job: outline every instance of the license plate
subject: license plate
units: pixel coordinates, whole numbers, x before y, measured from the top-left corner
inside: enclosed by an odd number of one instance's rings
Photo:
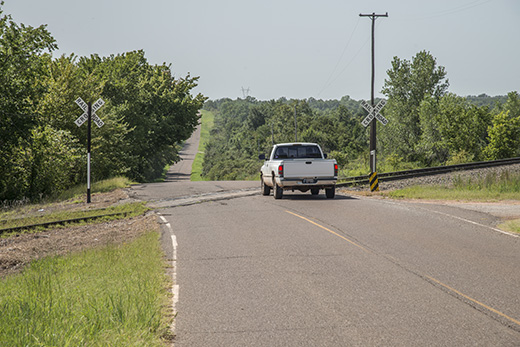
[[[303,179],[302,183],[305,184],[311,184],[316,183],[316,179]]]

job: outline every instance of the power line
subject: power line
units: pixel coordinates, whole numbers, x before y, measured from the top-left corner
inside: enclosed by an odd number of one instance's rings
[[[480,6],[493,0],[476,0],[470,2],[451,9],[449,9],[442,11],[438,11],[437,13],[433,12],[431,16],[424,18],[432,18],[444,16],[453,14],[465,11],[475,7]]]
[[[356,53],[354,55],[352,58],[342,70],[336,75],[334,79],[333,79],[325,86],[322,89],[318,94],[318,96],[326,89],[331,86],[334,82],[338,80],[349,66],[352,64],[359,54],[367,44],[371,38],[367,38],[366,40]]]
[[[317,95],[319,96],[332,82],[330,84],[329,82],[336,71],[345,53],[351,42],[358,25],[360,21],[359,17],[358,20],[350,36],[350,37],[345,46],[335,66],[331,72],[329,76],[321,90]],[[351,63],[349,61],[349,63],[347,66]],[[342,71],[346,70],[344,68]]]
[[[429,19],[437,18],[451,15],[466,11],[493,1],[494,0],[475,0],[459,6],[444,10],[437,11],[430,14],[424,16],[412,15],[408,17],[402,18],[397,17],[396,20],[419,21]]]

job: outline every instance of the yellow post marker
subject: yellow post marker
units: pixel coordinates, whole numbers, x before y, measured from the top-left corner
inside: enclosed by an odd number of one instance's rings
[[[379,187],[378,183],[377,172],[372,172],[369,177],[369,180],[371,192],[378,191],[379,191]]]

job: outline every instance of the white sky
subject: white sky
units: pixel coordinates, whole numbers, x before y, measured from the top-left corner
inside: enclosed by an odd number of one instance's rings
[[[4,14],[11,14],[15,22],[33,26],[46,24],[60,47],[54,56],[73,53],[82,56],[97,53],[102,56],[143,49],[151,64],[171,63],[175,77],[200,76],[199,85],[195,90],[213,99],[243,97],[242,88],[250,89],[249,95],[261,100],[286,98],[338,99],[345,95],[358,99],[370,99],[371,57],[370,45],[371,19],[358,17],[360,13],[388,13],[389,17],[376,20],[376,96],[380,92],[394,56],[409,60],[421,50],[428,50],[447,71],[451,91],[462,96],[485,93],[492,96],[520,90],[520,1],[516,0],[312,0],[147,0],[5,0]]]

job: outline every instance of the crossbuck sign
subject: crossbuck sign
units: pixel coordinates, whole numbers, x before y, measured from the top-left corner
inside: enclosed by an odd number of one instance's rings
[[[77,119],[76,119],[75,123],[79,128],[87,119],[88,121],[88,104],[83,101],[81,97],[79,97],[75,100],[76,104],[85,112]],[[100,98],[92,105],[92,122],[93,120],[100,129],[104,124],[104,122],[94,113],[106,103]]]
[[[386,101],[384,100],[380,100],[380,102],[374,107],[373,107],[365,101],[363,100],[361,103],[362,107],[366,110],[367,110],[369,114],[363,119],[362,124],[366,128],[374,118],[375,118],[384,125],[388,124],[388,120],[383,116],[379,113],[384,106],[386,105]]]

